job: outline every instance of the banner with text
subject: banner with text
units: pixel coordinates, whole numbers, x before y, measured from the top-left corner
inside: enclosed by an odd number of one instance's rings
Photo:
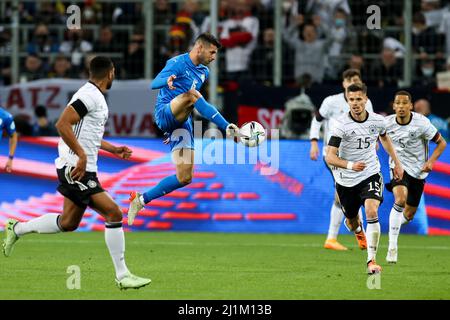
[[[151,137],[155,136],[155,130],[153,117],[157,91],[149,90],[150,80],[115,80],[111,88],[105,95],[109,108],[109,119],[106,125],[106,130],[105,135],[118,136],[140,136]],[[39,105],[46,106],[48,113],[48,117],[50,121],[56,121],[74,93],[87,82],[84,80],[52,79],[45,79],[3,87],[0,87],[0,105],[13,115],[23,114],[29,116],[31,121],[34,117],[34,108]]]

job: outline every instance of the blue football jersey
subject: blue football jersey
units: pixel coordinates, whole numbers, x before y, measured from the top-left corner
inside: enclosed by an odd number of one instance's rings
[[[12,115],[6,111],[6,110],[1,107],[0,108],[0,140],[4,129],[10,137],[16,131],[15,128],[15,123],[14,123]]]
[[[181,55],[173,57],[167,61],[166,65],[153,81],[151,85],[152,90],[153,89],[161,88],[160,89],[157,99],[157,105],[166,104],[175,98],[175,97],[192,89],[200,90],[203,84],[207,79],[209,75],[209,68],[201,64],[197,66],[192,62],[189,56],[189,52]],[[172,75],[177,76],[173,83],[174,89],[172,90],[167,87],[167,78]]]

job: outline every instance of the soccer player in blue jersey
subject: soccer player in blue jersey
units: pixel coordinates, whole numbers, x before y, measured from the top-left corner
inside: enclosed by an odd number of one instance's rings
[[[192,113],[194,108],[204,117],[216,124],[221,130],[225,131],[227,136],[236,136],[239,129],[235,124],[229,124],[215,107],[206,101],[199,91],[209,75],[208,64],[215,60],[218,51],[221,47],[220,42],[212,35],[208,33],[202,33],[196,40],[194,46],[190,52],[169,59],[163,69],[151,83],[151,89],[160,89],[155,108],[155,118],[157,126],[170,137],[170,145],[173,158],[176,163],[176,174],[165,178],[157,185],[145,193],[132,192],[130,196],[130,205],[128,213],[128,224],[132,225],[137,213],[149,202],[186,185],[192,181],[194,158],[194,143]]]
[[[9,156],[5,166],[5,171],[9,173],[13,171],[12,170],[13,160],[17,144],[18,139],[14,121],[12,115],[0,106],[0,140],[5,130],[9,137]]]

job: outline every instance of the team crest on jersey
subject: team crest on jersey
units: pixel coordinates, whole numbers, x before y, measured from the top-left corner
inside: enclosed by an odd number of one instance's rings
[[[89,187],[93,189],[93,188],[97,187],[97,183],[94,181],[93,180],[89,180],[87,184]]]
[[[202,82],[206,81],[205,80],[205,74],[201,74],[201,76],[200,77]]]
[[[369,132],[372,134],[376,134],[377,132],[377,127],[374,125],[370,125],[369,128]]]
[[[412,138],[416,138],[416,132],[414,131],[409,131],[409,137]]]

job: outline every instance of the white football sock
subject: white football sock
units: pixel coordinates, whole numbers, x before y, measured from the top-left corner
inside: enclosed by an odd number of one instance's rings
[[[125,256],[124,258],[125,248],[125,241],[124,234],[122,226],[122,222],[105,222],[105,241],[109,250],[114,266],[116,274],[116,278],[119,280],[123,279],[129,272],[125,262]]]
[[[408,223],[412,220],[408,220],[404,215],[404,211],[401,215],[401,224],[403,225]]]
[[[367,218],[367,224],[366,233],[368,248],[367,246],[368,260],[369,261],[373,259],[376,259],[376,255],[378,247],[378,245],[380,237],[380,225],[377,218],[371,220]]]
[[[393,207],[390,212],[389,221],[389,249],[392,249],[397,247],[398,239],[402,222],[404,207],[402,207],[394,203]]]
[[[14,230],[17,236],[22,236],[26,234],[32,233],[49,234],[58,233],[64,231],[60,227],[58,222],[60,214],[47,214],[31,220],[24,222],[20,222],[15,225]]]
[[[331,208],[330,215],[330,221],[328,233],[327,240],[332,239],[337,239],[337,238],[339,231],[344,215],[342,210],[339,204],[337,204],[334,202]]]

